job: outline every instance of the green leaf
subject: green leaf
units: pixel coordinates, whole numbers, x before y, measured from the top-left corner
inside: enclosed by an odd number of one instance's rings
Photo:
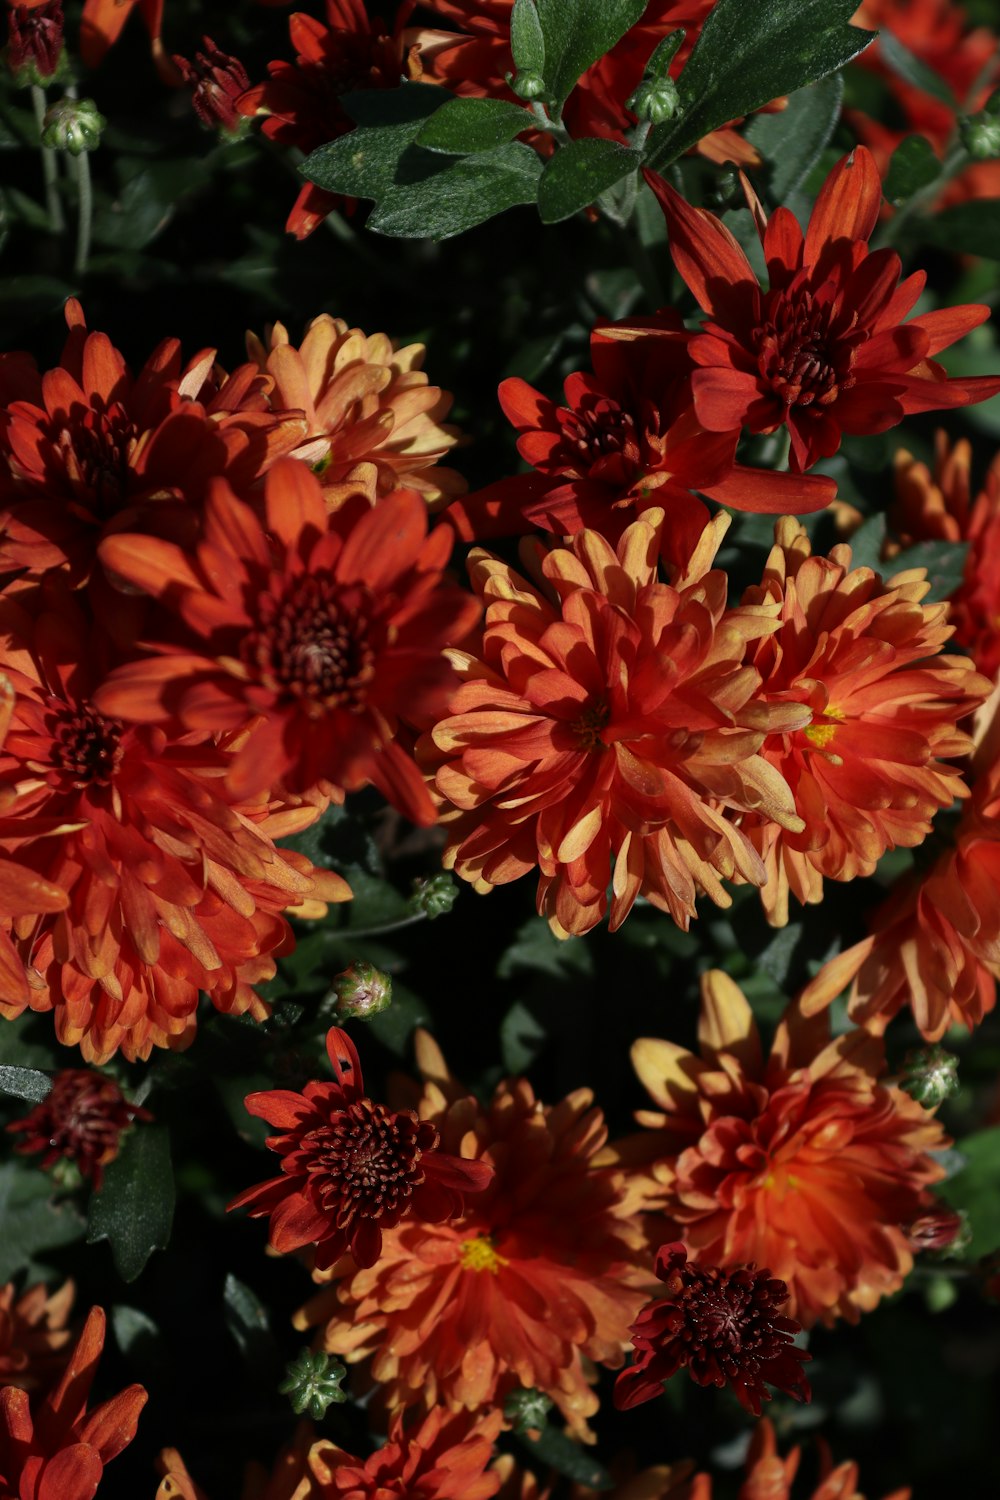
[[[964,253],[1000,260],[1000,198],[971,201],[948,209],[935,216],[921,219],[918,225],[922,241],[953,250],[960,249]]]
[[[929,141],[921,135],[911,135],[904,139],[892,154],[883,189],[885,199],[894,206],[898,206],[935,181],[941,175],[941,163]]]
[[[154,1250],[165,1248],[169,1240],[175,1200],[175,1191],[168,1130],[162,1125],[141,1124],[132,1128],[124,1138],[117,1158],[107,1167],[101,1192],[92,1199],[87,1236],[88,1244],[109,1239],[115,1267],[123,1280],[130,1282],[138,1277]]]
[[[767,189],[772,204],[783,204],[807,177],[830,140],[839,118],[843,92],[843,78],[838,72],[790,95],[784,111],[754,116],[745,133],[747,141],[756,147],[768,165]]]
[[[324,190],[354,197],[377,199],[392,187],[399,158],[413,142],[422,125],[450,96],[446,90],[428,84],[408,83],[394,90],[372,90],[364,93],[345,95],[341,102],[350,115],[360,122],[355,130],[313,151],[298,168],[301,173]]]
[[[572,1439],[563,1430],[547,1425],[536,1439],[524,1434],[518,1434],[518,1440],[538,1463],[555,1471],[574,1482],[602,1492],[614,1488],[613,1482],[607,1470],[595,1460],[591,1451]]]
[[[52,1079],[46,1074],[34,1069],[0,1064],[0,1093],[37,1103],[45,1099],[52,1088]]]
[[[562,940],[556,939],[544,917],[534,916],[523,924],[498,964],[497,973],[499,980],[509,980],[525,973],[534,975],[545,974],[559,978],[593,974],[593,947],[581,938],[573,937]]]
[[[154,1374],[163,1357],[162,1340],[156,1324],[148,1315],[139,1309],[123,1304],[112,1306],[111,1321],[115,1339],[121,1352],[140,1373]]]
[[[80,1239],[84,1229],[83,1219],[71,1202],[54,1200],[52,1180],[36,1167],[17,1162],[9,1162],[0,1167],[0,1222],[4,1226],[0,1239],[0,1282],[5,1282],[17,1273],[30,1267],[38,1254]]]
[[[941,1195],[954,1208],[968,1212],[972,1237],[968,1252],[970,1258],[977,1258],[1000,1248],[1000,1126],[994,1126],[978,1132],[959,1141],[958,1147],[965,1160],[963,1167],[940,1189]]]
[[[122,250],[141,250],[155,239],[168,224],[185,198],[207,186],[210,179],[210,170],[203,160],[195,158],[147,162],[140,158],[122,157],[116,167],[124,183],[115,199],[95,213],[93,229],[94,243]]]
[[[512,57],[518,73],[543,74],[545,65],[545,43],[540,19],[534,0],[516,0],[511,13],[510,30],[510,41]]]
[[[569,94],[581,76],[592,64],[605,55],[640,18],[646,8],[647,0],[536,0],[544,47],[544,64],[540,69],[546,86],[545,97],[554,113],[558,114]]]
[[[252,1289],[230,1273],[226,1276],[223,1293],[224,1315],[227,1328],[236,1343],[245,1362],[258,1373],[262,1375],[277,1367],[280,1361],[278,1349],[270,1328],[268,1312]]]
[[[465,155],[490,150],[509,141],[526,130],[538,127],[530,112],[519,106],[502,100],[486,98],[454,98],[443,105],[421,126],[416,137],[416,144],[428,150],[455,155]]]
[[[868,518],[849,539],[852,555],[852,564],[854,568],[868,567],[877,572],[882,572],[881,553],[886,540],[887,526],[885,515],[880,513]]]
[[[931,588],[923,603],[940,602],[951,597],[963,580],[969,543],[940,540],[931,540],[916,544],[893,557],[890,562],[882,565],[882,570],[887,576],[911,568],[926,568]]]
[[[543,223],[550,224],[563,220],[594,202],[601,194],[641,165],[641,154],[608,140],[592,138],[575,141],[557,151],[546,164],[538,184],[538,208]]]
[[[706,135],[735,118],[747,116],[774,99],[792,93],[844,66],[874,39],[875,34],[846,24],[857,8],[854,0],[719,0],[706,19],[698,41],[678,81],[681,105],[676,117],[653,128],[648,141],[647,164],[659,171],[692,147]]]
[[[936,99],[955,113],[958,109],[957,100],[944,78],[937,73],[905,47],[901,41],[886,27],[879,32],[879,51],[881,59],[887,67],[905,82]]]
[[[535,202],[542,163],[535,152],[521,143],[510,143],[494,150],[447,162],[438,155],[413,148],[414,156],[405,165],[405,181],[398,180],[382,197],[368,221],[368,228],[391,237],[441,239],[451,238],[514,206]]]

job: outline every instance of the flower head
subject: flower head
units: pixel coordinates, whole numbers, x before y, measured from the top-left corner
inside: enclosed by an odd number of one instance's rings
[[[206,504],[205,538],[193,552],[142,534],[109,537],[101,558],[116,577],[165,601],[163,623],[171,634],[156,654],[118,668],[97,694],[101,711],[134,723],[178,720],[187,730],[239,731],[258,715],[260,722],[235,756],[227,784],[240,796],[259,794],[283,784],[297,794],[319,787],[352,790],[371,782],[416,822],[432,823],[435,812],[422,778],[398,737],[400,722],[425,723],[444,702],[454,675],[442,649],[464,638],[478,614],[476,603],[442,578],[453,538],[444,527],[428,536],[426,507],[413,491],[398,491],[371,508],[362,496],[330,514],[319,483],[303,464],[290,458],[273,467],[266,478],[266,525],[223,484],[214,486]]]
[[[800,1325],[779,1313],[789,1298],[786,1284],[750,1263],[727,1273],[713,1266],[689,1265],[684,1244],[664,1244],[657,1253],[655,1273],[666,1285],[667,1295],[645,1306],[631,1331],[636,1361],[617,1377],[614,1404],[624,1410],[660,1395],[663,1383],[684,1367],[699,1386],[730,1387],[745,1408],[759,1416],[762,1401],[772,1398],[767,1383],[800,1400],[809,1400],[810,1388],[801,1366],[812,1357],[793,1344]]]
[[[792,1500],[793,1494],[804,1500],[865,1500],[857,1489],[859,1475],[857,1463],[846,1461],[834,1467],[826,1444],[821,1444],[821,1464],[818,1484],[808,1497],[802,1487],[794,1487],[801,1454],[797,1446],[782,1458],[778,1453],[774,1427],[768,1419],[762,1419],[754,1429],[746,1459],[746,1473],[739,1500]],[[885,1500],[910,1500],[910,1489],[894,1490]],[[711,1500],[710,1490],[703,1500]]]
[[[467,1161],[492,1165],[495,1175],[489,1188],[468,1198],[463,1216],[434,1225],[412,1217],[385,1232],[379,1261],[367,1270],[348,1260],[314,1276],[322,1288],[295,1320],[300,1327],[321,1323],[319,1345],[349,1364],[371,1357],[371,1374],[389,1411],[439,1405],[453,1411],[498,1406],[519,1386],[538,1388],[550,1396],[579,1433],[598,1405],[589,1383],[590,1362],[619,1366],[628,1343],[628,1326],[643,1301],[643,1233],[626,1205],[622,1175],[596,1164],[607,1130],[588,1090],[578,1090],[557,1105],[541,1105],[524,1079],[502,1083],[488,1105],[481,1105],[451,1078],[436,1046],[423,1034],[418,1036],[418,1057],[426,1081],[416,1113],[439,1131],[443,1148]]]
[[[196,53],[191,61],[175,54],[173,61],[184,83],[191,91],[193,108],[202,124],[211,129],[218,129],[231,134],[246,125],[236,108],[237,99],[250,87],[250,81],[241,60],[221,50],[210,37],[204,36],[203,51]]]
[[[19,1296],[12,1281],[0,1288],[0,1386],[13,1385],[29,1391],[50,1383],[66,1362],[71,1335],[66,1325],[74,1298],[74,1285],[68,1280],[59,1291],[50,1294],[43,1284],[32,1286]]]
[[[865,1031],[852,1031],[831,1041],[828,1028],[789,1008],[765,1059],[750,1007],[734,983],[718,970],[703,978],[699,1056],[665,1040],[642,1039],[632,1048],[635,1069],[658,1109],[637,1116],[649,1132],[620,1145],[614,1154],[632,1167],[635,1205],[661,1209],[680,1229],[695,1264],[729,1270],[752,1261],[769,1265],[789,1289],[787,1315],[806,1327],[840,1317],[853,1321],[897,1289],[912,1266],[908,1227],[935,1203],[927,1188],[943,1174],[929,1153],[948,1144],[946,1135],[930,1114],[896,1086],[878,1081],[886,1066],[881,1041]]]
[[[85,1069],[64,1069],[55,1075],[49,1094],[23,1118],[10,1123],[6,1130],[24,1138],[17,1141],[14,1149],[21,1154],[44,1153],[41,1164],[46,1169],[62,1159],[74,1163],[84,1178],[91,1179],[95,1193],[100,1191],[104,1168],[117,1157],[120,1134],[136,1120],[147,1121],[152,1119],[148,1111],[129,1102],[111,1077]]]
[[[280,1254],[315,1244],[315,1266],[324,1271],[349,1251],[359,1268],[373,1266],[381,1254],[383,1233],[411,1216],[436,1224],[462,1215],[465,1194],[480,1193],[494,1176],[488,1163],[466,1161],[440,1150],[440,1134],[435,1125],[409,1110],[390,1110],[365,1096],[358,1053],[345,1031],[333,1027],[326,1037],[335,1083],[310,1082],[301,1095],[286,1090],[248,1095],[246,1109],[282,1131],[266,1143],[282,1157],[282,1176],[240,1194],[229,1208],[248,1207],[252,1217],[270,1215],[270,1244]]]
[[[58,70],[64,55],[63,37],[64,31],[63,0],[44,0],[40,5],[13,4],[8,7],[8,20],[9,32],[5,56],[7,65],[15,79],[44,86],[51,81]]]
[[[791,442],[790,467],[800,473],[837,451],[844,435],[886,431],[911,413],[961,406],[986,399],[1000,391],[1000,378],[949,379],[932,357],[989,317],[988,307],[973,305],[943,309],[906,320],[923,288],[926,273],[916,272],[900,284],[901,262],[893,250],[868,252],[881,201],[881,183],[872,155],[860,146],[836,165],[820,191],[805,236],[788,208],[778,208],[768,222],[754,196],[750,197],[768,265],[769,289],[764,293],[745,255],[727,228],[709,212],[691,207],[668,183],[649,177],[667,218],[673,262],[709,319],[690,349],[697,368],[692,379],[695,414],[706,429],[721,433],[745,425],[753,433],[773,432],[787,424]]]
[[[394,1420],[386,1443],[367,1459],[355,1458],[326,1439],[315,1444],[309,1452],[310,1495],[317,1500],[455,1500],[489,1500],[500,1490],[500,1477],[491,1468],[494,1441],[503,1422],[499,1410],[472,1418],[465,1413],[449,1413],[438,1405],[418,1425],[405,1427],[401,1415]]]

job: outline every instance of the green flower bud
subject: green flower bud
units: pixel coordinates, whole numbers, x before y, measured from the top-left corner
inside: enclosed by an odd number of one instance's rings
[[[335,1010],[338,1017],[345,1018],[369,1019],[390,1007],[392,996],[392,981],[390,976],[368,962],[358,960],[334,978],[332,992],[336,998]]]
[[[958,1059],[938,1045],[908,1051],[904,1059],[900,1080],[901,1087],[926,1109],[935,1108],[958,1089]]]
[[[50,149],[65,151],[74,156],[94,150],[99,146],[102,134],[107,122],[97,109],[93,100],[87,99],[77,100],[66,98],[49,107],[45,115],[40,144]]]
[[[433,876],[414,882],[414,891],[411,901],[414,911],[423,913],[427,918],[432,920],[449,912],[457,899],[459,892],[458,884],[448,872],[441,872]]]
[[[280,1393],[288,1396],[293,1410],[298,1416],[307,1415],[314,1421],[322,1420],[330,1404],[345,1402],[348,1398],[340,1383],[346,1375],[346,1366],[330,1359],[326,1352],[304,1349],[286,1367],[286,1379],[277,1387]]]
[[[508,76],[508,82],[513,92],[520,98],[528,101],[541,97],[545,91],[544,79],[536,73],[523,71],[514,76]]]
[[[960,131],[962,143],[973,160],[982,161],[994,159],[1000,157],[1000,118],[994,114],[985,111],[960,122]]]
[[[521,1387],[512,1392],[508,1397],[504,1406],[504,1414],[511,1422],[515,1431],[520,1434],[529,1433],[540,1433],[545,1430],[549,1413],[553,1406],[553,1401],[538,1389]]]
[[[645,79],[634,92],[627,102],[627,106],[639,120],[657,124],[672,118],[679,107],[679,95],[676,83],[668,76],[656,79]]]

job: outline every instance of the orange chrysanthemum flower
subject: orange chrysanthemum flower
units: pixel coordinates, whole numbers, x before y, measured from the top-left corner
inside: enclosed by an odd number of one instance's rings
[[[628,1140],[605,1154],[608,1160],[632,1167],[632,1207],[661,1210],[679,1230],[695,1264],[728,1269],[756,1261],[789,1286],[787,1316],[806,1326],[842,1317],[852,1321],[900,1287],[913,1262],[907,1227],[934,1202],[927,1188],[944,1173],[928,1153],[948,1145],[947,1136],[931,1115],[899,1088],[878,1081],[886,1066],[881,1040],[864,1031],[852,1031],[831,1041],[828,1027],[790,1007],[779,1027],[770,1056],[765,1060],[751,1009],[736,985],[723,973],[714,970],[703,978],[698,1056],[667,1040],[641,1039],[633,1046],[633,1065],[658,1109],[636,1116],[651,1133]]]
[[[171,738],[157,727],[130,728],[94,709],[93,687],[108,656],[107,641],[86,620],[68,593],[53,594],[53,610],[29,614],[30,591],[0,602],[4,642],[0,657],[18,695],[0,764],[0,794],[6,802],[0,840],[49,883],[70,893],[69,907],[43,918],[17,917],[12,928],[32,980],[27,993],[3,992],[0,1013],[10,1017],[30,1007],[55,1011],[57,1036],[66,1045],[80,1044],[87,1061],[104,1062],[120,1047],[129,1059],[148,1056],[152,1046],[184,1047],[194,1037],[199,991],[207,991],[218,1009],[264,1017],[268,1011],[251,986],[275,973],[274,955],[290,945],[291,933],[281,911],[301,907],[305,915],[320,915],[325,901],[348,899],[350,892],[339,876],[316,870],[301,856],[277,848],[274,839],[309,826],[320,810],[310,805],[289,809],[262,800],[241,803],[224,790],[233,755],[199,734]]]
[[[81,55],[87,67],[96,68],[109,49],[117,40],[132,11],[137,8],[150,36],[152,55],[158,72],[165,83],[173,85],[179,83],[179,77],[164,49],[161,36],[164,0],[85,0],[80,33]]]
[[[437,463],[458,441],[456,429],[440,425],[452,406],[452,395],[429,383],[422,368],[425,346],[416,343],[397,350],[385,334],[368,335],[325,313],[311,321],[298,350],[291,343],[284,325],[277,323],[268,333],[266,343],[248,334],[248,356],[273,379],[276,404],[304,412],[307,424],[304,442],[294,449],[294,455],[309,464],[322,482],[328,504],[334,506],[362,488],[372,502],[402,485],[418,491],[433,510],[466,488],[458,472]]]
[[[109,537],[101,555],[115,576],[164,600],[175,628],[159,654],[117,668],[96,696],[100,711],[139,724],[177,719],[187,730],[237,731],[258,715],[258,725],[234,758],[227,784],[242,797],[283,785],[295,793],[374,785],[416,822],[433,823],[435,812],[423,779],[398,738],[399,723],[427,724],[443,706],[455,675],[442,652],[467,634],[479,613],[475,601],[441,577],[453,543],[451,530],[442,527],[428,536],[427,506],[411,491],[398,491],[371,508],[362,496],[330,514],[318,480],[298,460],[283,460],[266,479],[266,525],[222,483],[213,488],[206,505],[204,539],[194,553],[145,535]]]
[[[498,1410],[471,1420],[466,1413],[449,1413],[438,1406],[416,1427],[404,1428],[402,1416],[395,1417],[386,1443],[367,1459],[356,1458],[326,1439],[315,1444],[309,1453],[310,1500],[430,1500],[490,1500],[500,1489],[501,1477],[489,1468],[493,1455],[493,1444],[504,1419]]]
[[[573,1484],[569,1491],[569,1500],[630,1500],[711,1500],[711,1481],[708,1475],[693,1474],[694,1465],[689,1461],[667,1465],[655,1465],[636,1474],[634,1463],[626,1461],[611,1464],[611,1473],[616,1482],[612,1490],[599,1491],[583,1484]],[[494,1465],[503,1482],[496,1500],[552,1500],[555,1486],[552,1482],[544,1483],[529,1471],[522,1470],[509,1455],[502,1455]]]
[[[726,574],[709,570],[727,523],[722,516],[704,530],[687,574],[671,586],[657,580],[663,510],[649,510],[623,532],[616,550],[596,532],[583,532],[569,547],[523,555],[539,565],[537,588],[497,559],[476,550],[469,559],[473,584],[488,605],[479,655],[451,653],[464,680],[425,749],[437,761],[436,786],[455,809],[446,861],[481,891],[539,869],[538,908],[561,934],[586,932],[603,917],[613,861],[612,929],[620,926],[640,893],[687,926],[698,890],[728,904],[719,876],[763,882],[764,866],[743,833],[723,816],[722,807],[758,810],[787,827],[800,827],[786,784],[757,753],[769,722],[795,726],[808,713],[797,704],[775,707],[775,720],[754,699],[759,675],[742,664],[746,642],[775,628],[774,609],[726,609]]]
[[[819,1481],[808,1497],[802,1487],[794,1488],[802,1450],[796,1446],[783,1459],[778,1453],[774,1428],[769,1420],[763,1418],[755,1427],[746,1460],[746,1473],[739,1500],[793,1500],[793,1492],[803,1500],[865,1500],[858,1490],[858,1465],[848,1460],[834,1467],[825,1443],[821,1443],[821,1465]],[[885,1500],[909,1500],[910,1490],[906,1488],[893,1491]],[[712,1500],[710,1486],[698,1500]]]
[[[489,1189],[470,1198],[462,1218],[436,1225],[410,1220],[386,1231],[378,1264],[362,1271],[346,1258],[330,1271],[313,1273],[324,1289],[296,1316],[297,1327],[321,1324],[321,1346],[351,1363],[370,1358],[372,1375],[390,1412],[441,1403],[452,1411],[500,1405],[516,1386],[540,1388],[556,1402],[575,1431],[586,1436],[586,1420],[598,1407],[589,1381],[592,1363],[618,1367],[629,1344],[628,1327],[644,1299],[644,1236],[627,1205],[622,1174],[594,1164],[606,1140],[606,1128],[589,1090],[577,1090],[557,1106],[542,1106],[524,1078],[501,1083],[488,1107],[481,1105],[450,1077],[443,1059],[429,1036],[418,1034],[417,1053],[425,1084],[417,1113],[439,1129],[442,1144],[450,1153],[492,1164],[496,1175]]]
[[[66,1325],[74,1298],[74,1285],[68,1280],[58,1291],[50,1294],[43,1284],[34,1285],[19,1296],[12,1281],[0,1288],[0,1386],[12,1385],[30,1391],[48,1383],[67,1361],[68,1353],[64,1352],[71,1337]]]
[[[241,1495],[243,1500],[315,1500],[311,1479],[307,1471],[309,1453],[314,1441],[314,1434],[310,1424],[303,1422],[298,1427],[292,1440],[280,1453],[270,1471],[255,1461],[247,1465]],[[210,1500],[205,1491],[195,1482],[177,1449],[168,1448],[161,1451],[156,1461],[157,1471],[163,1476],[154,1500]]]
[[[813,556],[807,535],[799,523],[788,517],[779,522],[761,586],[746,591],[745,606],[777,605],[781,613],[780,630],[748,645],[747,660],[761,675],[764,702],[807,704],[812,720],[799,730],[769,736],[760,752],[790,785],[804,828],[794,832],[757,818],[742,824],[765,860],[768,878],[761,895],[770,922],[787,922],[789,890],[803,903],[821,901],[824,877],[845,881],[871,873],[887,848],[916,846],[929,834],[933,815],[968,793],[959,770],[945,762],[969,754],[973,740],[956,726],[988,697],[991,685],[965,657],[940,656],[941,646],[953,634],[946,603],[921,604],[930,587],[923,569],[900,573],[884,582],[868,568],[852,569],[850,547],[836,545],[827,558]]]
[[[933,470],[902,449],[895,457],[895,501],[889,511],[889,519],[903,546],[929,539],[969,543],[962,582],[949,599],[951,618],[955,626],[955,642],[971,654],[979,671],[994,679],[1000,669],[1000,454],[995,456],[984,477],[981,491],[972,499],[971,469],[972,448],[965,438],[952,445],[943,431],[936,434]]]
[[[58,1386],[45,1400],[33,1407],[26,1392],[11,1385],[0,1390],[0,1494],[15,1500],[92,1500],[99,1486],[105,1466],[131,1442],[147,1395],[141,1386],[133,1385],[88,1413],[86,1408],[105,1338],[105,1317],[102,1308],[93,1307]]]

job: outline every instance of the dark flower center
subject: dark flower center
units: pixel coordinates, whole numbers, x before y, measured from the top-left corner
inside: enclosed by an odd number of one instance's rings
[[[53,434],[54,440],[61,451],[66,474],[73,488],[86,494],[97,516],[111,515],[119,508],[129,489],[130,461],[138,436],[138,429],[120,402],[114,402],[108,408],[92,407],[81,417],[76,417]]]
[[[828,405],[836,400],[841,390],[851,388],[855,379],[852,373],[837,368],[837,341],[830,327],[830,309],[816,302],[809,290],[802,289],[797,295],[777,298],[769,319],[756,329],[759,368],[785,406]]]
[[[422,1154],[438,1145],[438,1133],[433,1125],[421,1121],[411,1112],[394,1112],[363,1098],[333,1116],[330,1123],[303,1136],[301,1147],[312,1193],[320,1208],[332,1216],[338,1228],[345,1228],[358,1218],[373,1218],[395,1223],[403,1213],[415,1188],[423,1181]]]
[[[728,1275],[718,1269],[687,1267],[672,1273],[665,1285],[676,1306],[671,1316],[674,1334],[686,1348],[691,1363],[717,1362],[729,1378],[755,1371],[761,1363],[772,1359],[779,1348],[788,1342],[787,1335],[775,1329],[775,1319],[787,1298],[787,1290],[781,1282],[772,1285],[748,1268]]]
[[[354,597],[348,601],[339,585],[328,576],[309,575],[295,581],[280,599],[265,595],[259,602],[259,628],[244,639],[241,651],[243,662],[252,667],[265,685],[302,700],[308,712],[317,715],[330,708],[362,711],[373,675],[376,653],[370,637],[369,596],[366,590],[352,590]]]
[[[571,726],[579,751],[590,752],[605,748],[601,735],[610,720],[610,707],[606,699],[602,697],[587,706]]]
[[[560,418],[570,463],[580,474],[585,475],[608,459],[620,456],[637,468],[640,461],[640,443],[634,416],[610,398],[588,398],[578,409],[561,411]]]
[[[125,726],[118,720],[105,718],[88,705],[74,710],[67,710],[57,721],[53,731],[52,760],[54,766],[69,774],[75,787],[109,785],[122,759],[121,741]]]

